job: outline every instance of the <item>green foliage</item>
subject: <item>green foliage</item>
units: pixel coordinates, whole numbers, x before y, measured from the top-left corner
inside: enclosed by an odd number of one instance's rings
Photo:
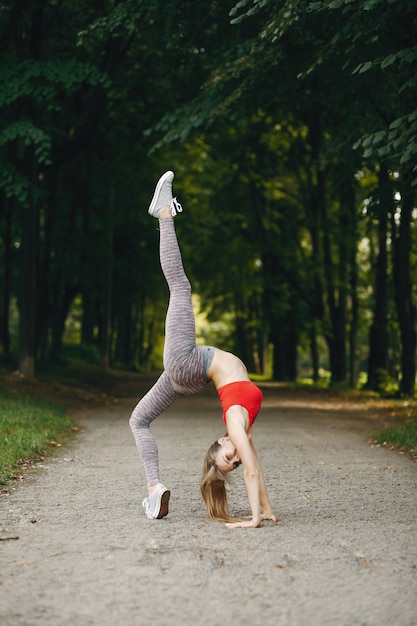
[[[308,7],[313,10],[339,9],[346,6],[354,4],[354,9],[358,11],[367,11],[373,9],[375,6],[385,4],[392,4],[398,2],[398,0],[326,0],[319,2],[309,2]]]
[[[357,361],[365,362],[374,295],[374,267],[379,245],[377,233],[382,198],[377,185],[381,158],[398,177],[390,187],[392,197],[403,194],[402,186],[415,162],[415,45],[412,34],[414,4],[377,0],[315,2],[255,0],[199,2],[192,0],[133,0],[97,3],[79,0],[75,4],[36,3],[10,23],[7,12],[0,13],[0,31],[2,35],[0,161],[1,209],[7,209],[10,220],[0,218],[0,253],[6,258],[6,241],[15,262],[22,253],[21,206],[34,206],[38,217],[36,245],[37,356],[47,359],[58,354],[74,329],[83,354],[96,357],[109,327],[112,362],[142,370],[160,367],[167,292],[157,259],[158,233],[145,212],[155,181],[163,169],[175,169],[175,193],[183,200],[188,218],[177,223],[185,264],[210,325],[225,348],[240,352],[254,372],[279,353],[285,365],[289,341],[304,349],[309,363],[314,340],[319,347],[319,368],[329,364],[327,352],[339,335],[347,346],[350,328],[359,345],[351,347]],[[391,360],[390,376],[399,362],[399,329],[394,307],[391,267],[388,263]],[[18,293],[15,270],[10,285],[14,300]],[[396,241],[393,226],[387,239]]]
[[[33,145],[35,149],[35,153],[38,163],[44,165],[51,165],[52,161],[50,156],[51,144],[51,138],[41,129],[36,127],[29,121],[19,121],[9,124],[0,134],[0,146],[3,146],[9,142],[20,140],[23,146],[27,147]]]
[[[379,103],[374,107],[375,129],[370,128],[354,144],[354,149],[362,148],[363,158],[372,162],[384,161],[413,173],[413,184],[417,186],[417,112],[414,95],[417,87],[417,74],[416,70],[417,52],[414,37],[417,20],[415,11],[417,6],[416,2],[399,3],[392,0],[365,0],[359,3],[346,0],[339,0],[335,2],[319,2],[310,4],[310,10],[320,12],[326,9],[339,9],[343,16],[343,23],[340,30],[328,43],[327,54],[334,55],[339,49],[343,49],[346,56],[346,66],[351,66],[360,56],[361,60],[352,70],[352,75],[372,74],[369,78],[372,84],[379,85],[379,79],[383,78],[390,91],[382,96]],[[377,121],[379,116],[389,122],[381,126],[381,121]],[[395,34],[401,31],[401,37]]]
[[[37,401],[0,389],[0,484],[4,484],[13,479],[18,471],[19,464],[23,461],[34,461],[46,452],[50,445],[62,441],[65,433],[73,424],[73,420],[64,414],[63,410],[46,401]]]
[[[4,193],[7,198],[15,198],[23,206],[28,206],[30,196],[35,197],[36,191],[30,183],[28,179],[17,167],[12,164],[6,162],[4,163],[0,163],[0,188],[2,188]]]
[[[80,62],[74,59],[65,62],[59,61],[37,61],[29,59],[21,62],[4,64],[0,65],[0,107],[15,105],[21,98],[29,98],[34,101],[41,104],[51,111],[56,110],[62,110],[58,100],[62,94],[61,90],[68,92],[78,89],[84,84],[109,88],[111,84],[108,76],[101,72],[92,64]]]
[[[377,380],[378,378],[377,386],[377,390],[381,395],[383,397],[393,397],[398,391],[398,382],[394,381],[393,380],[388,371],[381,368],[377,369]]]
[[[363,156],[366,160],[372,158],[376,161],[393,161],[397,163],[399,167],[403,167],[410,168],[414,173],[414,185],[417,185],[417,166],[413,165],[417,159],[417,110],[409,114],[396,119],[390,124],[388,130],[380,130],[373,134],[368,135],[356,141],[353,146],[354,150],[360,147],[363,149]]]
[[[13,63],[9,61],[0,65],[0,107],[3,111],[5,123],[0,132],[0,146],[6,148],[10,144],[14,145],[18,154],[23,155],[25,148],[32,147],[37,163],[41,166],[51,166],[53,163],[51,151],[56,132],[53,120],[50,116],[57,113],[63,114],[63,97],[87,85],[91,88],[99,86],[108,90],[111,85],[109,77],[92,64],[78,61],[74,59],[67,61],[37,61],[28,59]],[[14,163],[3,159],[0,168],[0,187],[4,188],[6,198],[15,197],[22,204],[27,206],[29,195],[36,196],[38,191],[25,177],[25,173]],[[14,120],[15,110],[21,119]]]
[[[360,57],[360,62],[352,67],[352,74],[359,76],[370,73],[375,75],[374,83],[378,84],[379,78],[376,73],[382,72],[391,86],[388,98],[385,93],[374,111],[375,129],[371,128],[354,142],[354,149],[362,148],[364,158],[373,163],[387,160],[413,172],[414,184],[417,185],[417,130],[415,100],[414,96],[417,86],[417,74],[416,70],[417,50],[413,35],[417,23],[415,2],[399,3],[394,0],[363,0],[357,3],[350,0],[330,0],[322,2],[295,2],[291,0],[281,3],[279,8],[267,1],[242,0],[230,11],[232,16],[240,15],[231,21],[236,24],[266,8],[265,15],[267,25],[262,31],[262,37],[266,37],[273,45],[290,33],[292,28],[300,21],[306,29],[310,21],[313,29],[314,14],[321,14],[323,21],[327,17],[324,13],[329,12],[327,35],[321,41],[321,51],[317,59],[313,54],[309,66],[302,75],[307,76],[327,59],[334,62],[340,54],[346,56],[345,67],[349,67]],[[388,120],[388,124],[378,127],[378,116]],[[358,82],[358,91],[363,86]],[[401,37],[395,35],[397,29]],[[339,22],[338,14],[343,18]]]
[[[109,37],[128,37],[132,35],[143,26],[143,22],[149,20],[151,15],[160,8],[160,3],[156,0],[125,0],[125,1],[114,5],[108,15],[100,17],[78,32],[78,45],[81,45],[92,36],[101,39],[106,39]]]
[[[146,129],[145,133],[145,137],[149,137],[154,133],[162,134],[162,138],[152,146],[151,153],[161,149],[164,145],[175,142],[185,142],[193,131],[202,127],[214,114],[222,100],[221,96],[216,98],[211,95],[208,97],[205,93],[199,96],[191,102],[183,105],[165,114],[152,128]]]
[[[236,4],[230,11],[229,15],[234,18],[231,21],[232,24],[237,24],[241,23],[244,19],[252,16],[258,13],[264,6],[268,4],[269,0],[240,0]],[[239,15],[237,15],[239,10],[244,9],[249,6],[247,5],[252,5]]]

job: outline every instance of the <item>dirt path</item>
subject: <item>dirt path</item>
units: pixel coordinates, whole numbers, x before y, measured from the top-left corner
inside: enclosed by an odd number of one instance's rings
[[[38,468],[10,495],[0,499],[0,623],[4,626],[178,626],[198,625],[258,626],[416,626],[417,586],[417,465],[407,457],[368,444],[369,435],[382,424],[358,406],[313,401],[308,395],[289,396],[266,386],[264,407],[255,427],[255,441],[264,466],[271,499],[280,518],[280,524],[265,523],[260,530],[231,530],[207,519],[197,488],[205,448],[222,432],[217,401],[212,389],[177,403],[153,425],[160,444],[162,479],[172,490],[170,516],[160,521],[148,521],[142,514],[141,501],[145,493],[143,475],[127,422],[135,400],[125,398],[117,405],[86,412],[79,417],[83,427],[72,443]],[[240,469],[229,503],[235,515],[249,512]]]

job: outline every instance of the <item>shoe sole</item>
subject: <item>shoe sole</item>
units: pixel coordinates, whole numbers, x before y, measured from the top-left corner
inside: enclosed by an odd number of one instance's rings
[[[159,514],[157,515],[156,519],[160,519],[164,517],[168,514],[168,508],[170,496],[170,491],[168,490],[162,494],[161,498]]]
[[[174,172],[170,171],[167,171],[159,180],[156,186],[154,194],[148,210],[148,212],[151,216],[156,217],[155,213],[154,215],[155,207],[156,203],[162,187],[166,180],[172,176]]]

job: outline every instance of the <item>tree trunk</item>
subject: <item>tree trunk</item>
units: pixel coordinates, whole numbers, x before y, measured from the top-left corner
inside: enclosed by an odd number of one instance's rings
[[[376,266],[374,310],[369,339],[369,357],[367,381],[365,388],[375,391],[380,389],[380,376],[381,370],[386,371],[388,367],[388,341],[387,322],[388,300],[387,269],[387,238],[388,216],[393,209],[392,202],[392,193],[387,166],[380,164],[379,176],[380,209],[378,223],[378,254]]]
[[[107,237],[106,274],[104,282],[103,307],[103,328],[101,337],[102,339],[100,347],[101,359],[101,366],[106,370],[110,368],[110,348],[112,308],[113,284],[113,224],[114,202],[114,188],[110,188],[107,221]]]
[[[3,274],[2,297],[0,301],[0,333],[3,352],[3,360],[6,365],[10,362],[10,338],[9,321],[10,311],[11,277],[12,265],[11,261],[12,243],[12,202],[3,196],[4,206],[4,217],[5,217],[3,238],[4,246],[3,269]]]
[[[329,316],[330,327],[325,335],[329,351],[331,378],[331,383],[341,383],[346,381],[347,366],[346,345],[346,321],[347,299],[347,287],[348,239],[349,211],[343,192],[339,204],[339,221],[337,235],[337,244],[339,251],[339,257],[337,266],[332,258],[331,241],[331,232],[328,219],[324,185],[324,179],[320,183],[321,189],[320,193],[322,216],[324,274],[326,281],[326,293]]]
[[[349,386],[356,387],[359,371],[357,353],[357,336],[359,320],[358,277],[358,269],[356,256],[357,250],[357,228],[356,197],[353,177],[342,191],[346,204],[346,208],[349,219],[347,227],[348,229],[348,242],[347,257],[346,261],[348,269],[348,277],[345,279],[349,282],[348,290],[349,298],[351,303],[350,320],[348,335],[349,354],[348,359],[348,374]]]
[[[95,328],[97,319],[96,310],[96,296],[85,288],[82,288],[82,309],[81,332],[81,343],[85,346],[92,346],[95,342]]]
[[[132,315],[132,305],[129,297],[128,301],[123,301],[123,303],[118,302],[118,311],[116,319],[116,335],[115,358],[117,362],[127,366],[131,365],[132,361],[132,347],[131,343],[132,327],[133,320]]]
[[[23,209],[20,281],[19,316],[19,369],[23,376],[29,378],[34,378],[35,374],[35,347],[34,338],[35,322],[36,300],[36,253],[37,243],[36,239],[37,231],[37,208],[32,200],[29,207]]]
[[[319,352],[318,350],[317,337],[316,320],[313,319],[311,323],[309,335],[310,341],[310,350],[312,366],[312,374],[313,382],[318,383],[320,376]]]
[[[293,297],[285,319],[275,322],[272,338],[274,348],[273,357],[273,379],[281,381],[295,382],[297,377],[297,356],[298,334],[298,327],[297,322],[298,318],[296,305],[297,299]]]
[[[62,291],[59,297],[54,304],[52,311],[50,311],[51,351],[53,358],[58,361],[62,359],[63,336],[65,331],[65,323],[67,319],[71,305],[76,294],[76,290],[70,286],[68,285],[62,287]]]
[[[356,258],[356,245],[351,248],[350,271],[350,289],[351,313],[349,335],[349,358],[348,365],[349,369],[348,373],[349,379],[349,385],[352,387],[356,387],[358,379],[359,369],[358,365],[357,344],[357,335],[359,324],[359,303],[357,287],[358,285],[358,270]],[[355,237],[355,244],[356,242],[356,235]]]
[[[22,226],[19,311],[19,347],[18,366],[21,373],[28,378],[35,378],[35,346],[36,312],[37,264],[39,229],[39,210],[35,192],[39,186],[37,157],[33,143],[26,150],[24,167],[26,175],[32,188],[29,197],[28,206],[23,207]],[[29,43],[29,55],[32,60],[38,61],[41,57],[42,32],[45,3],[38,3],[31,16],[31,22],[27,32]],[[36,105],[29,105],[23,114],[29,116],[37,126],[39,117]]]
[[[397,229],[394,216],[392,214],[393,248],[393,258],[394,292],[400,329],[402,350],[401,357],[401,370],[400,393],[409,396],[414,396],[416,369],[416,312],[412,296],[412,287],[410,263],[411,245],[411,229],[412,213],[414,205],[414,194],[410,184],[405,180],[402,191],[401,221]]]
[[[32,379],[35,377],[35,343],[36,311],[37,250],[38,232],[38,210],[33,193],[31,193],[28,206],[22,208],[22,226],[20,278],[19,319],[19,347],[18,364],[19,370],[24,377]],[[33,148],[28,148],[28,177],[35,188],[37,181],[37,170],[36,157]]]
[[[320,114],[314,110],[308,123],[311,148],[312,153],[310,166],[307,170],[308,179],[306,204],[308,219],[308,228],[311,239],[311,254],[310,265],[311,269],[309,305],[309,311],[311,320],[310,333],[310,347],[312,359],[313,378],[316,383],[319,379],[319,352],[317,338],[324,331],[325,319],[323,263],[323,251],[322,247],[323,217],[325,213],[325,181],[324,174],[320,168],[320,154],[322,139]]]

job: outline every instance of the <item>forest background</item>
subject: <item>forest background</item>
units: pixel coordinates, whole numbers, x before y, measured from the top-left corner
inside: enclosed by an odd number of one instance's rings
[[[161,369],[164,319],[168,295],[158,261],[157,225],[146,213],[156,180],[165,169],[175,170],[175,190],[186,210],[176,223],[186,267],[195,295],[199,340],[236,352],[254,373],[289,382],[306,374],[317,382],[327,370],[332,384],[357,385],[360,380],[371,390],[392,389],[403,395],[414,395],[416,372],[416,309],[417,57],[417,0],[212,0],[128,0],[124,2],[80,0],[4,0],[0,1],[0,356],[3,367],[18,368],[24,377],[34,378],[38,367],[77,354],[109,366],[148,371]]]

